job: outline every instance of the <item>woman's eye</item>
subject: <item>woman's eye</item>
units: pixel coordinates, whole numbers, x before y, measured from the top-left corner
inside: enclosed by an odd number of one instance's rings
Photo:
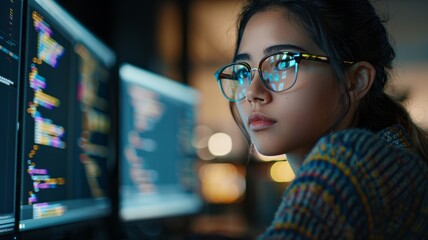
[[[237,78],[246,78],[248,75],[249,71],[245,69],[240,69],[242,70],[238,70],[236,73]]]
[[[295,62],[295,60],[281,60],[277,62],[276,66],[277,70],[281,71],[282,70],[286,70],[286,69],[294,66]]]
[[[288,62],[286,61],[279,61],[277,65],[277,69],[280,70],[282,70],[288,67]]]

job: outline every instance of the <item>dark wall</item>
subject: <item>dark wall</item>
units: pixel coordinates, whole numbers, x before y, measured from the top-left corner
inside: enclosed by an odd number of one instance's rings
[[[115,0],[92,1],[84,0],[58,0],[57,2],[61,5],[110,47],[116,52],[118,63],[127,62],[157,72],[159,68],[159,58],[156,53],[155,39],[154,39],[156,23],[155,21],[158,11],[158,7],[162,1]]]

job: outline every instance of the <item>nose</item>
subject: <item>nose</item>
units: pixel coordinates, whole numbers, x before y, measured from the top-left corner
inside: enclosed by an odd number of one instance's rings
[[[262,103],[266,103],[270,101],[272,96],[271,97],[271,92],[264,86],[262,82],[261,75],[262,73],[260,69],[256,68],[252,68],[250,71],[251,71],[251,80],[250,84],[247,89],[245,94],[247,102],[253,103],[257,101]]]

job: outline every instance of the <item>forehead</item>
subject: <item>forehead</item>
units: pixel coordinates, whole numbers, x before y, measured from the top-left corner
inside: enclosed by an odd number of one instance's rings
[[[254,57],[260,58],[264,56],[264,50],[270,46],[281,45],[292,45],[297,46],[311,53],[322,53],[322,52],[311,39],[308,34],[298,22],[297,18],[292,15],[288,10],[284,9],[273,8],[258,13],[251,17],[246,26],[242,37],[238,51],[238,54],[244,53]]]

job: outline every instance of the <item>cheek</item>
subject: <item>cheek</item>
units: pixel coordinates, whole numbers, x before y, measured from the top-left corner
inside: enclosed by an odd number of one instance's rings
[[[340,111],[340,94],[339,90],[335,85],[335,80],[327,76],[321,78],[319,77],[306,78],[310,81],[304,81],[296,88],[294,92],[289,94],[288,99],[287,97],[281,105],[287,105],[288,110],[285,110],[290,126],[303,132],[312,132],[316,135],[321,134],[333,125],[338,116],[338,112]],[[286,99],[288,103],[284,103]]]
[[[250,110],[250,105],[246,103],[245,99],[244,101],[243,101],[236,103],[236,107],[238,111],[239,116],[244,126],[246,127],[246,126],[245,122],[248,117]]]
[[[267,155],[273,155],[296,151],[308,151],[317,140],[334,124],[338,117],[341,110],[340,99],[340,92],[333,77],[327,73],[318,74],[301,74],[300,77],[293,88],[283,93],[273,94],[272,101],[265,105],[260,105],[259,110],[278,120],[279,124],[270,130],[255,133],[247,130],[246,121],[251,110],[251,104],[245,101],[236,104],[237,109],[244,125],[258,150]]]

